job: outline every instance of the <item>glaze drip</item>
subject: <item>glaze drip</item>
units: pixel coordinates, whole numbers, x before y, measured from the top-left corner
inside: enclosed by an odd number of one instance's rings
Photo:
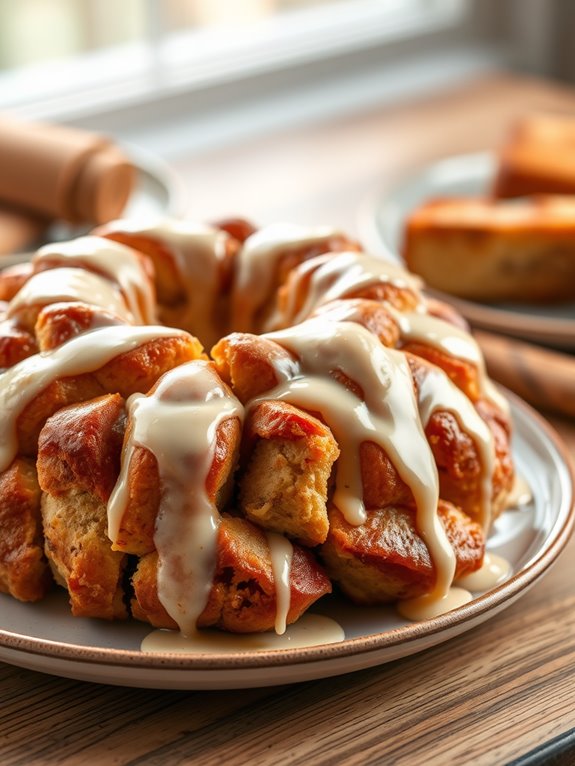
[[[205,607],[211,589],[216,559],[217,539],[220,517],[215,498],[208,495],[206,484],[215,454],[218,426],[228,418],[243,419],[243,406],[221,383],[211,363],[202,361],[192,361],[166,373],[149,395],[134,394],[127,402],[129,422],[120,475],[108,504],[108,534],[113,543],[117,539],[129,498],[129,471],[135,448],[141,447],[150,451],[156,459],[162,492],[153,539],[159,558],[158,579],[158,598],[184,635],[192,635],[196,630],[197,619]]]
[[[120,325],[93,330],[72,339],[54,350],[34,355],[3,372],[0,390],[0,432],[4,435],[0,445],[0,471],[6,470],[18,452],[17,425],[18,418],[32,400],[53,382],[59,379],[92,372],[100,368],[118,356],[158,338],[186,337],[186,333],[170,328],[157,326],[139,327]]]

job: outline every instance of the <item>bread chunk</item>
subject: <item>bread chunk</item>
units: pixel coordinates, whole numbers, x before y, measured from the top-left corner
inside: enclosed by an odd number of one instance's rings
[[[493,197],[504,198],[546,193],[551,194],[575,194],[575,120],[572,116],[547,114],[533,114],[516,123],[510,131],[498,155],[498,170],[493,187]]]
[[[40,511],[40,493],[33,460],[17,458],[8,469],[0,474],[0,591],[5,592],[22,601],[35,601],[41,599],[46,593],[52,581],[47,561],[43,551],[42,525]]]
[[[239,506],[247,518],[268,530],[279,532],[297,540],[304,545],[314,546],[325,541],[329,526],[326,506],[329,481],[333,465],[339,454],[339,448],[329,429],[317,419],[285,402],[271,401],[261,403],[252,409],[245,425],[246,449],[249,453],[249,461],[241,479]]]

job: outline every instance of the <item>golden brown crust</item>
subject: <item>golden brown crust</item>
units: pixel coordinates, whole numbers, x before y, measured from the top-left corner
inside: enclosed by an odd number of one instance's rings
[[[221,340],[213,347],[210,353],[219,374],[226,383],[231,386],[236,396],[244,403],[264,392],[272,389],[278,384],[278,379],[273,367],[273,363],[289,364],[293,360],[290,354],[273,341],[254,335],[246,333],[232,333]]]
[[[34,271],[31,263],[27,262],[2,269],[0,272],[0,300],[5,301],[10,301],[16,294],[30,277]]]
[[[39,312],[34,331],[39,347],[41,351],[48,351],[58,347],[67,341],[85,332],[103,327],[122,325],[126,324],[124,320],[112,313],[103,309],[80,302],[73,302],[69,303],[54,303],[44,308]]]
[[[370,511],[366,523],[358,527],[349,525],[337,508],[330,508],[330,531],[327,542],[321,547],[321,556],[329,575],[354,602],[366,605],[375,605],[422,595],[431,591],[435,582],[435,571],[428,549],[416,530],[415,512],[412,507],[388,505],[387,507]],[[440,500],[438,513],[456,556],[456,578],[480,568],[484,554],[484,536],[480,527],[453,505]]]
[[[107,502],[116,482],[120,467],[120,460],[125,424],[124,400],[117,394],[109,394],[92,400],[61,409],[46,421],[39,438],[37,466],[40,485],[44,492],[55,495],[61,495],[70,492],[86,492],[94,495],[103,502]]]
[[[62,378],[51,383],[32,400],[23,410],[17,420],[17,435],[21,453],[32,456],[36,454],[39,434],[47,418],[63,407],[78,402],[86,401],[107,393],[119,393],[124,399],[134,393],[148,390],[163,373],[185,362],[202,356],[202,347],[194,337],[179,333],[173,337],[162,337],[145,343],[130,351],[119,355],[92,373]]]
[[[42,525],[40,511],[40,490],[33,461],[18,457],[8,469],[0,474],[0,591],[9,593],[14,597],[23,601],[35,601],[41,599],[46,593],[52,581],[46,559],[43,552]]]
[[[219,527],[216,570],[213,585],[205,608],[198,620],[198,627],[216,627],[226,631],[238,633],[260,632],[273,629],[276,616],[276,590],[273,577],[269,547],[264,533],[247,520],[224,516]],[[307,608],[319,598],[331,591],[331,584],[322,569],[310,554],[295,545],[290,576],[290,606],[287,620],[288,624],[295,622]],[[148,621],[156,627],[173,628],[177,627],[158,600],[157,589],[157,554],[153,553],[141,559],[133,579],[135,597],[132,606],[132,614],[138,619]]]
[[[46,553],[57,581],[67,588],[73,616],[96,617],[106,619],[127,619],[128,612],[124,602],[123,577],[126,558],[123,554],[113,551],[107,536],[107,513],[106,504],[96,497],[86,492],[74,491],[62,495],[42,494],[42,511]]]
[[[481,452],[473,438],[465,432],[465,427],[451,411],[439,410],[432,414],[425,428],[425,433],[438,469],[441,497],[459,507],[474,520],[482,517],[482,480],[483,468]],[[485,422],[493,438],[494,454],[492,481],[492,514],[494,518],[501,510],[512,488],[514,474],[511,455],[511,425],[508,415],[485,399],[470,397],[479,415]],[[416,389],[420,388],[427,374],[433,369],[427,360],[407,355]]]
[[[426,434],[439,470],[441,497],[460,506],[475,519],[481,515],[481,483],[483,467],[479,447],[450,412],[441,410],[432,416],[426,430]],[[496,450],[493,480],[493,496],[498,512],[510,490],[513,478],[509,418],[492,404],[486,403],[480,396],[477,370],[471,365],[452,358],[429,347],[421,347],[421,358],[408,353],[408,359],[416,391],[433,366],[422,356],[426,355],[444,367],[452,379],[472,400],[494,436]],[[222,340],[213,351],[219,370],[231,383],[235,393],[243,402],[272,389],[276,382],[271,359],[278,359],[287,364],[291,359],[290,355],[273,341],[248,334],[236,333]],[[364,500],[368,508],[380,508],[390,504],[401,504],[414,502],[411,492],[382,448],[371,442],[364,442],[360,447],[360,460],[363,484]],[[345,378],[340,372],[332,375],[361,398],[363,394],[359,383]],[[367,315],[371,313],[372,303],[367,305]]]
[[[26,358],[28,358],[39,351],[37,341],[34,335],[28,331],[22,328],[12,319],[4,319],[0,321],[0,370],[9,368]]]
[[[117,393],[65,408],[48,419],[40,435],[37,465],[40,485],[43,491],[42,508],[46,552],[56,580],[68,590],[73,615],[117,619],[126,618],[128,613],[124,603],[123,576],[126,558],[113,551],[107,533],[107,501],[115,484],[119,469],[125,417],[123,400]]]
[[[234,239],[243,244],[247,239],[250,236],[257,231],[257,227],[246,219],[240,218],[226,218],[210,222],[214,228],[216,228],[226,232]]]

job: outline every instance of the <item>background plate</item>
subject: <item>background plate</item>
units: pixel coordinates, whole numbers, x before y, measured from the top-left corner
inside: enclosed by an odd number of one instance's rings
[[[508,580],[490,591],[477,595],[472,602],[445,615],[420,623],[410,623],[403,620],[390,608],[359,608],[335,598],[324,599],[313,611],[331,616],[345,629],[345,640],[340,643],[301,649],[236,652],[232,654],[150,654],[140,651],[140,642],[150,631],[150,627],[137,623],[110,623],[70,617],[64,592],[57,592],[39,604],[22,604],[0,593],[0,660],[26,668],[87,681],[154,688],[189,689],[222,689],[277,685],[327,677],[374,666],[421,651],[470,629],[493,616],[511,604],[545,573],[565,545],[574,524],[573,480],[567,456],[557,436],[542,418],[521,401],[510,395],[515,429],[514,453],[519,473],[529,478],[534,500],[520,509],[508,511],[497,520],[488,548],[511,561],[514,570]]]
[[[387,192],[369,200],[362,206],[359,223],[360,233],[365,245],[371,250],[395,261],[401,260],[404,221],[412,210],[430,198],[446,196],[475,196],[485,194],[489,189],[495,173],[496,163],[494,155],[487,153],[454,156],[432,164]],[[461,299],[430,290],[433,294],[455,306],[473,325],[489,330],[502,332],[521,338],[561,348],[575,350],[575,302],[555,306],[492,304],[488,305]]]

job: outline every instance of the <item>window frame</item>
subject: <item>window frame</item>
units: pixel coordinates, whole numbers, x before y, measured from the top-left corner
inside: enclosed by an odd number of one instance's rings
[[[227,89],[231,92],[252,79],[272,73],[282,73],[284,85],[290,87],[290,72],[305,66],[312,69],[328,64],[337,74],[341,61],[348,55],[431,35],[438,31],[458,27],[468,12],[470,0],[393,0],[383,4],[377,0],[367,0],[303,9],[257,24],[251,32],[221,34],[213,31],[168,33],[157,0],[145,0],[147,36],[145,40],[97,52],[83,54],[70,60],[54,61],[0,74],[0,103],[3,108],[25,117],[77,121],[121,112],[134,106],[153,105],[171,96],[193,96]]]

